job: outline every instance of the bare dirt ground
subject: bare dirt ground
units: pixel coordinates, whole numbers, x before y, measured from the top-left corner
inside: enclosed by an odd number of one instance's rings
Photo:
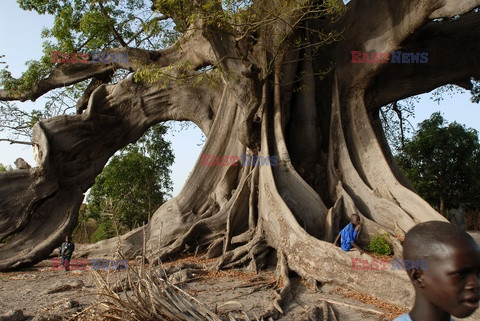
[[[99,302],[106,298],[99,296],[94,273],[89,265],[87,270],[79,270],[66,272],[61,270],[52,270],[52,262],[50,258],[41,262],[31,268],[16,272],[0,273],[0,321],[33,320],[37,321],[56,320],[87,320],[85,311],[100,307]],[[170,280],[203,303],[211,310],[222,316],[232,311],[244,310],[253,321],[271,306],[275,296],[274,292],[276,285],[274,270],[263,271],[257,274],[239,270],[231,270],[214,272],[204,268],[211,261],[191,257],[187,257],[165,264],[164,268],[170,276]],[[407,310],[387,304],[376,298],[328,285],[324,285],[319,289],[315,289],[302,279],[292,275],[292,294],[284,308],[284,313],[278,320],[328,320],[323,318],[324,311],[331,309],[323,302],[328,302],[338,320],[353,321],[381,321],[390,320]],[[129,271],[118,271],[114,272],[98,271],[100,275],[114,282],[117,276],[124,277]],[[466,320],[471,321],[480,320],[478,312]],[[130,261],[130,268],[137,266],[134,261]]]

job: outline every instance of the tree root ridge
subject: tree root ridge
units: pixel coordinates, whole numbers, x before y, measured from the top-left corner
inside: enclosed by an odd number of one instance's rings
[[[174,240],[172,244],[166,246],[158,245],[162,248],[155,250],[156,254],[151,254],[152,263],[157,264],[162,260],[179,252],[190,242],[198,244],[195,252],[201,251],[202,247],[206,247],[208,256],[213,257],[218,256],[219,252],[219,246],[223,247],[222,253],[225,253],[233,233],[238,232],[239,226],[238,221],[248,222],[248,202],[244,201],[248,199],[249,188],[247,182],[249,182],[251,172],[242,180],[233,195],[217,213],[210,217],[203,218],[194,223],[188,230]],[[231,227],[234,222],[235,229]]]
[[[0,192],[2,195],[2,201],[0,201],[0,242],[7,237],[23,230],[30,219],[32,215],[39,206],[43,200],[48,198],[58,190],[58,185],[39,178],[40,173],[35,169],[26,169],[22,170],[10,171],[0,173]],[[12,215],[9,213],[19,213],[19,215]],[[17,197],[8,197],[15,194]],[[17,196],[22,195],[22,197]]]
[[[282,304],[285,307],[292,298],[292,286],[291,281],[289,277],[289,270],[287,260],[285,255],[281,252],[277,252],[277,261],[276,276],[277,278],[276,287],[280,289],[278,291],[274,290],[274,295],[275,297],[271,305],[260,317],[263,321],[271,318],[278,319],[279,315],[284,315],[285,313],[284,308],[282,308]]]
[[[249,261],[250,263],[248,269],[255,271],[265,266],[266,258],[270,248],[263,237],[256,237],[246,244],[238,247],[222,255],[217,265],[216,269],[225,268],[227,269],[241,266],[245,266]]]
[[[179,253],[184,250],[189,251],[192,247],[187,244],[190,242],[194,242],[198,245],[195,249],[196,253],[200,250],[200,246],[208,246],[214,243],[214,240],[207,240],[213,234],[213,239],[218,239],[218,236],[223,236],[224,232],[225,224],[219,224],[214,220],[219,216],[215,215],[215,216],[197,222],[181,237],[174,240],[172,244],[155,249],[153,253],[147,255],[148,260],[153,264],[156,265],[162,261]],[[219,233],[216,238],[215,230]],[[200,240],[196,240],[198,236],[200,236]]]
[[[77,223],[78,212],[83,198],[83,193],[78,189],[64,189],[56,192],[51,196],[38,202],[35,212],[32,213],[29,220],[22,229],[20,233],[16,234],[11,240],[0,248],[0,270],[5,271],[16,270],[21,268],[30,266],[42,260],[50,254],[75,227]],[[56,223],[52,225],[52,220]]]

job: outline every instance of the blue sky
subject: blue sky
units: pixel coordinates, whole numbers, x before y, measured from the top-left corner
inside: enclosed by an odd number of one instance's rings
[[[14,76],[18,76],[26,69],[25,62],[32,59],[36,59],[41,56],[42,42],[40,34],[43,27],[50,27],[54,24],[51,16],[40,16],[33,12],[28,12],[21,10],[15,0],[0,0],[0,42],[1,46],[0,55],[6,55],[1,61],[6,62]],[[470,93],[456,94],[452,97],[444,94],[444,100],[439,104],[430,99],[430,94],[421,95],[421,99],[415,109],[415,119],[411,120],[414,125],[430,117],[433,112],[440,111],[449,122],[455,121],[480,131],[480,106],[470,102]],[[201,151],[202,139],[201,132],[193,123],[187,130],[175,130],[168,134],[167,139],[172,142],[175,156],[175,163],[172,167],[172,177],[174,188],[172,195],[177,195],[193,167]],[[16,158],[21,157],[34,166],[32,148],[21,145],[12,145],[0,141],[0,163],[7,165],[12,165]],[[18,103],[22,108],[29,109],[33,108],[41,109],[44,101],[39,99],[35,102]],[[0,65],[1,69],[6,65]],[[176,129],[180,128],[178,123]]]

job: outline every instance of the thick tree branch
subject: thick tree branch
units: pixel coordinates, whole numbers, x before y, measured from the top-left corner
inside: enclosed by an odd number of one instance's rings
[[[35,101],[39,97],[51,90],[57,88],[74,84],[95,76],[99,76],[107,72],[111,72],[114,67],[110,65],[102,64],[79,63],[77,64],[64,64],[56,66],[51,73],[48,78],[39,81],[34,84],[30,90],[24,93],[17,94],[8,92],[7,90],[0,90],[0,100],[7,101],[18,100],[23,102],[27,100]]]
[[[215,64],[215,57],[208,42],[203,36],[201,31],[192,29],[174,45],[161,51],[154,51],[132,48],[107,49],[102,52],[107,53],[128,53],[128,61],[121,63],[117,62],[108,64],[100,63],[86,63],[60,64],[54,68],[49,77],[39,81],[27,92],[18,94],[9,92],[5,90],[0,90],[0,99],[5,101],[16,100],[24,101],[29,100],[33,101],[47,92],[53,89],[74,84],[93,77],[102,78],[111,73],[117,68],[121,68],[135,71],[147,65],[152,64],[159,68],[168,66],[174,64],[188,63],[193,71],[209,64]]]
[[[248,51],[252,49],[248,43],[242,48],[233,35],[217,30],[206,29],[203,33],[208,40],[219,64],[224,71],[224,75],[229,75],[223,79],[228,82],[243,113],[245,121],[240,131],[240,139],[243,144],[253,150],[259,149],[258,141],[260,130],[260,113],[258,112],[261,105],[263,91],[265,82],[264,81],[266,70],[262,70],[255,64],[248,60]]]
[[[480,6],[480,0],[441,0],[441,6],[430,14],[429,18],[434,19],[436,18],[451,17],[458,15],[461,15],[468,12],[474,8]]]
[[[345,40],[335,44],[332,59],[336,61],[337,67],[337,73],[340,83],[350,84],[351,86],[362,87],[368,86],[369,80],[376,75],[382,67],[382,64],[362,63],[351,64],[352,56],[351,51],[386,53],[402,48],[402,44],[415,32],[417,31],[433,17],[448,17],[465,13],[475,8],[480,0],[424,0],[416,1],[404,0],[392,2],[380,0],[366,1],[351,1],[347,6],[347,13],[338,21],[335,29],[344,31]]]
[[[76,110],[77,114],[81,114],[87,107],[88,101],[90,97],[94,90],[98,88],[100,85],[109,83],[113,76],[114,72],[115,71],[111,70],[101,75],[97,76],[92,79],[90,83],[85,90],[82,96],[77,102],[76,105]]]
[[[471,13],[452,21],[430,22],[406,42],[405,46],[401,50],[405,52],[428,52],[428,63],[396,64],[385,64],[385,68],[376,78],[366,93],[366,101],[368,108],[378,108],[391,102],[415,95],[427,92],[446,84],[457,84],[467,89],[471,89],[470,77],[480,78],[480,61],[477,56],[480,51],[480,13]]]
[[[176,84],[166,88],[161,88],[156,84],[150,85],[140,82],[134,82],[133,77],[128,77],[115,85],[100,85],[90,96],[87,110],[80,115],[59,116],[40,121],[33,127],[33,137],[37,166],[33,169],[5,174],[0,174],[0,187],[6,197],[0,204],[0,240],[10,235],[17,233],[10,242],[0,248],[0,270],[7,270],[29,265],[42,259],[52,251],[64,236],[72,231],[76,224],[78,210],[85,192],[93,185],[95,178],[102,170],[106,162],[116,151],[129,143],[136,141],[152,124],[167,120],[192,120],[208,135],[223,92],[223,86],[212,86],[207,82],[194,86]],[[39,228],[44,233],[33,238],[32,233],[38,233]],[[39,236],[43,242],[36,242]]]

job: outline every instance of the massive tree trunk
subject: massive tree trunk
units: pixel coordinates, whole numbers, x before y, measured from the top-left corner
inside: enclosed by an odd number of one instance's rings
[[[201,153],[219,157],[243,155],[278,156],[278,166],[242,166],[238,162],[227,166],[202,166],[201,155],[180,194],[159,207],[146,227],[148,260],[154,264],[183,251],[206,251],[209,257],[219,257],[217,268],[247,265],[253,269],[262,268],[272,256],[277,258],[278,272],[285,280],[278,302],[288,290],[288,271],[292,270],[308,279],[334,283],[379,296],[392,303],[406,305],[413,296],[406,275],[397,271],[351,271],[351,259],[361,255],[357,252],[345,253],[330,243],[352,214],[359,212],[365,225],[360,244],[366,245],[373,233],[388,233],[396,255],[401,255],[401,241],[405,232],[418,222],[444,219],[413,191],[394,163],[378,116],[379,108],[387,103],[428,91],[443,84],[454,83],[467,87],[470,77],[479,77],[480,15],[470,11],[480,4],[475,0],[350,1],[342,15],[332,22],[322,4],[296,5],[287,12],[284,0],[254,1],[252,9],[265,19],[256,29],[238,30],[238,34],[218,29],[199,19],[177,44],[158,53],[128,48],[130,62],[116,66],[97,64],[59,66],[48,79],[20,96],[0,92],[0,98],[6,100],[35,98],[51,89],[90,78],[95,78],[79,104],[79,115],[58,117],[40,122],[35,126],[33,140],[36,146],[38,163],[33,169],[1,173],[0,239],[16,234],[9,242],[0,247],[0,270],[11,270],[33,264],[46,257],[74,227],[83,195],[115,151],[140,137],[150,125],[167,120],[189,120],[198,125],[208,138]],[[112,86],[99,82],[116,67],[138,71],[133,58],[156,64],[166,76],[161,85],[135,82],[131,76]],[[428,64],[351,64],[351,51],[386,53],[394,50],[429,53]],[[129,255],[141,252],[142,238],[138,229],[121,238],[123,251]],[[92,246],[89,253],[116,248],[116,239]],[[468,34],[469,44],[462,53],[462,59],[447,60],[465,42]],[[457,20],[435,21],[431,19],[461,15]],[[191,81],[173,81],[177,76]],[[203,72],[207,76],[198,81]]]

